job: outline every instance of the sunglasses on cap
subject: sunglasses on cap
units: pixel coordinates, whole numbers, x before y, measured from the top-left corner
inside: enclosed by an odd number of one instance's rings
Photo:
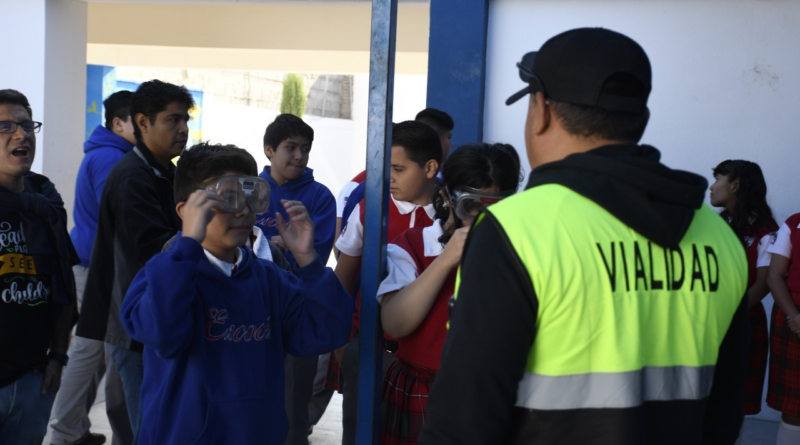
[[[204,182],[201,188],[215,193],[222,199],[221,203],[224,211],[231,213],[241,212],[247,206],[253,214],[258,214],[263,213],[268,209],[270,201],[270,190],[268,182],[260,177],[252,176],[231,175],[211,178]]]
[[[545,90],[543,84],[533,71],[534,62],[538,52],[534,51],[525,54],[521,60],[516,65],[519,71],[519,76],[522,81],[528,84],[526,87],[509,97],[506,101],[506,105],[511,105],[526,95],[541,92],[546,96]]]
[[[469,222],[473,221],[476,216],[488,206],[498,202],[514,193],[512,190],[501,192],[488,192],[468,187],[457,187],[452,193],[448,193],[453,203],[454,212],[457,217],[463,221]]]

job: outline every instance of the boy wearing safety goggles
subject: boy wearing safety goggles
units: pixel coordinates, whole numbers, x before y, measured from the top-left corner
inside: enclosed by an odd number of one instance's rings
[[[145,365],[142,393],[143,416],[139,444],[193,443],[199,440],[210,443],[283,444],[288,427],[284,410],[284,354],[309,355],[327,352],[345,343],[350,333],[353,302],[330,269],[325,269],[314,249],[314,226],[302,202],[282,201],[289,220],[278,214],[278,232],[298,264],[294,275],[265,260],[256,258],[251,250],[243,247],[252,234],[256,214],[265,210],[270,202],[269,184],[256,175],[256,161],[244,150],[231,146],[198,145],[186,151],[179,160],[175,177],[175,198],[184,229],[172,247],[152,258],[136,277],[124,301],[120,317],[131,337],[145,344]]]

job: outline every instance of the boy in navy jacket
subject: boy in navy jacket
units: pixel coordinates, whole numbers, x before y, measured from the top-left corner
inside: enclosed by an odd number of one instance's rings
[[[278,212],[286,219],[286,212],[281,205],[283,199],[300,201],[307,208],[315,227],[314,240],[314,247],[322,262],[326,265],[334,243],[336,220],[336,202],[333,195],[326,186],[314,180],[313,170],[307,167],[314,136],[314,130],[300,118],[290,114],[281,114],[266,129],[264,137],[264,151],[271,165],[263,170],[259,176],[269,182],[272,199],[266,212],[258,215],[256,224],[270,240],[282,247],[286,247],[276,226]],[[292,253],[288,252],[285,257],[294,267],[296,263]]]
[[[307,208],[314,225],[314,247],[323,264],[327,263],[334,243],[336,224],[336,202],[332,194],[326,186],[314,180],[313,170],[307,167],[314,136],[314,130],[299,117],[289,114],[280,114],[266,128],[263,140],[265,153],[271,165],[263,170],[259,176],[270,184],[271,201],[267,211],[257,216],[256,224],[267,238],[284,250],[285,259],[294,267],[298,264],[291,251],[285,252],[286,247],[277,227],[277,214],[286,219],[287,215],[281,204],[282,200],[300,201]],[[291,354],[286,361],[286,407],[290,426],[288,438],[284,445],[307,445],[309,432],[309,404],[312,400],[313,386],[318,364],[317,357],[297,357]]]
[[[296,201],[282,201],[289,223],[278,213],[277,230],[297,264],[293,274],[278,268],[274,263],[255,258],[251,250],[242,247],[252,233],[255,216],[269,205],[269,185],[256,175],[256,161],[244,150],[231,146],[200,145],[184,152],[178,164],[175,180],[176,209],[182,220],[182,233],[171,248],[153,257],[135,278],[124,301],[120,318],[131,337],[144,344],[145,364],[142,397],[143,417],[138,444],[282,444],[288,431],[284,407],[284,354],[306,355],[319,354],[345,344],[349,338],[354,303],[330,269],[325,269],[314,248],[314,225],[302,204]]]

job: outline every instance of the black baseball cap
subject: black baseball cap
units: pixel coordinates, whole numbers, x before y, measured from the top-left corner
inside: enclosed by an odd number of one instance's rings
[[[648,97],[651,90],[651,68],[649,60],[641,46],[625,35],[602,28],[581,28],[568,31],[549,39],[538,52],[528,52],[517,65],[521,79],[530,85],[506,99],[506,104],[510,105],[526,95],[542,92],[544,96],[555,101],[603,109],[610,111],[637,113],[645,111]]]

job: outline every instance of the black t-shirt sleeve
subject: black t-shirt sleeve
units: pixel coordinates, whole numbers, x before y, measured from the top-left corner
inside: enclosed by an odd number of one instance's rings
[[[518,387],[535,334],[535,327],[538,304],[529,275],[502,228],[488,211],[484,218],[473,227],[465,249],[460,272],[461,280],[442,359],[442,364],[434,383],[428,407],[428,421],[420,438],[421,444],[479,444],[502,443],[509,433]]]

